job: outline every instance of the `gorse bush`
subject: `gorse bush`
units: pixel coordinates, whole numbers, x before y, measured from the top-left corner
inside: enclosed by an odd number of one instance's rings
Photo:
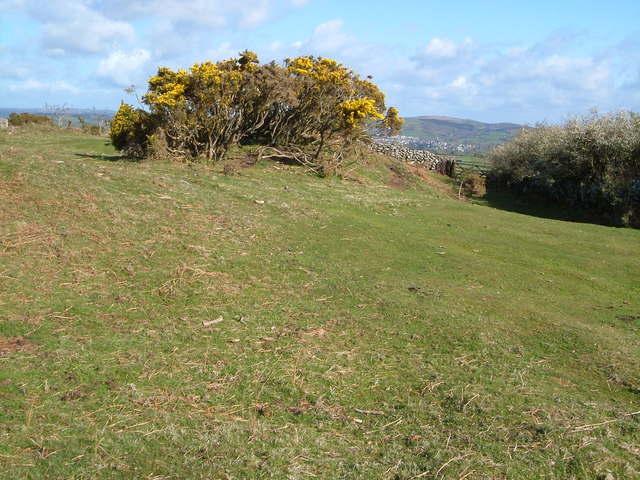
[[[342,157],[344,148],[365,132],[365,127],[377,121],[381,130],[396,132],[401,124],[397,110],[392,108],[385,114],[384,94],[370,81],[361,79],[355,72],[333,60],[311,56],[286,59],[282,66],[274,62],[261,66],[254,52],[244,51],[239,57],[219,62],[196,63],[189,70],[161,67],[156,75],[150,78],[148,91],[142,100],[149,108],[150,114],[123,104],[113,123],[111,134],[114,146],[119,149],[131,148],[133,143],[142,151],[147,151],[149,135],[154,134],[157,143],[159,133],[153,130],[160,127],[165,138],[167,151],[180,158],[198,158],[213,162],[221,160],[232,146],[242,141],[277,147],[303,163],[319,166],[327,161],[321,157],[327,153],[338,163]]]
[[[536,128],[523,130],[512,142],[496,147],[489,155],[493,165],[489,178],[490,187],[502,187],[524,196],[585,209],[634,226],[639,226],[640,204],[640,115],[625,111],[603,114],[593,110],[588,116],[570,119],[562,126],[539,124]]]
[[[129,105],[122,103],[112,120],[110,130],[110,136],[112,143],[117,150],[123,151],[127,154],[134,157],[141,157],[145,155],[148,147],[148,135],[153,131],[153,117],[148,113],[139,109],[135,109]]]
[[[46,116],[27,113],[11,113],[8,118],[8,123],[13,126],[34,125],[39,125],[54,126],[52,119]]]

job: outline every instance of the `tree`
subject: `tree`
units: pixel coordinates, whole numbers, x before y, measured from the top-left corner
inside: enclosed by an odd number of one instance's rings
[[[138,95],[136,85],[132,84],[130,86],[123,89],[126,94],[134,96],[139,106],[143,106]]]
[[[61,105],[59,104],[49,104],[45,103],[45,108],[48,110],[55,121],[58,127],[62,127],[63,121],[68,118],[68,114],[69,110],[66,103]]]

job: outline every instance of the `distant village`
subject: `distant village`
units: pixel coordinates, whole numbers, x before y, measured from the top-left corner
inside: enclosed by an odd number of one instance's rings
[[[377,136],[373,138],[375,142],[385,144],[396,144],[401,145],[407,148],[418,150],[426,150],[453,155],[460,155],[474,153],[478,152],[478,146],[471,144],[455,144],[446,142],[437,138],[433,140],[419,137],[398,135],[396,136]]]

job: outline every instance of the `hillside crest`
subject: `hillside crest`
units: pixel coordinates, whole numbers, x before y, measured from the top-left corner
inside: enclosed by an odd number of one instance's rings
[[[509,141],[526,126],[508,122],[494,123],[485,123],[474,120],[440,116],[420,116],[405,118],[405,124],[402,128],[400,142],[413,148],[421,148],[449,154],[461,154],[486,151],[497,144]]]

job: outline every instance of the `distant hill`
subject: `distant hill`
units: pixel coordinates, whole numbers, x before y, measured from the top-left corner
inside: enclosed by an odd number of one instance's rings
[[[77,119],[81,118],[88,124],[97,124],[102,120],[106,119],[109,120],[114,116],[116,112],[111,110],[107,110],[70,108],[65,112],[65,116],[69,118],[74,124],[78,123]],[[8,118],[11,113],[27,113],[39,115],[52,116],[51,111],[45,108],[8,108],[2,107],[0,110],[0,118]]]
[[[500,123],[490,124],[472,120],[434,116],[406,117],[406,122],[399,135],[416,139],[408,143],[424,144],[423,148],[448,153],[467,153],[471,151],[483,152],[496,144],[508,141],[525,126],[512,123]]]

